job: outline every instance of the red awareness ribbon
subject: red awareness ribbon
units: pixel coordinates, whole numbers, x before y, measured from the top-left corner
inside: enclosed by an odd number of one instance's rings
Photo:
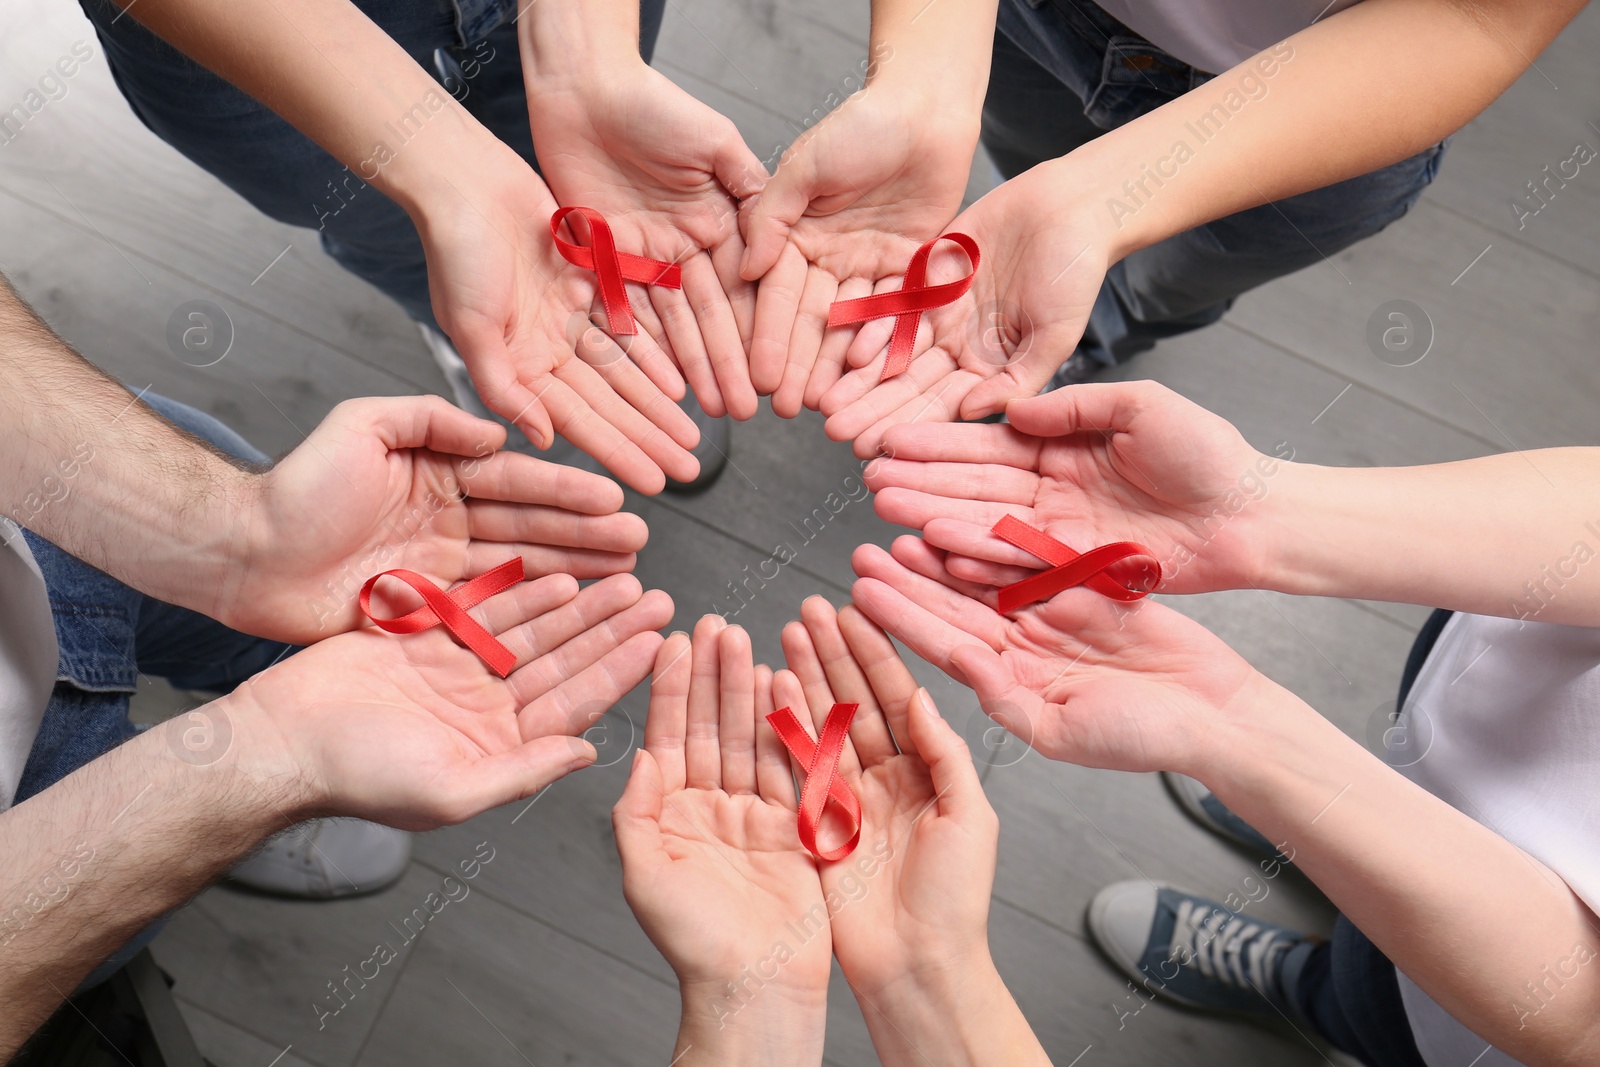
[[[819,741],[815,742],[788,706],[768,715],[767,719],[793,758],[805,767],[806,775],[800,798],[798,825],[800,839],[806,849],[823,862],[833,862],[844,859],[853,852],[859,843],[862,819],[859,798],[838,773],[838,765],[849,729],[859,707],[857,703],[834,703],[824,723]],[[844,811],[853,825],[853,833],[845,843],[826,852],[817,847],[817,834],[824,808],[830,798]]]
[[[1081,554],[1056,539],[1010,515],[1006,515],[993,526],[992,533],[1051,564],[1053,568],[1002,588],[999,592],[999,611],[1009,613],[1036,602],[1048,599],[1069,588],[1084,585],[1112,599],[1131,603],[1144,597],[1161,581],[1161,566],[1149,549],[1135,542],[1118,542],[1101,546]],[[1103,572],[1119,561],[1136,556],[1149,557],[1155,566],[1156,580],[1145,590],[1129,589],[1112,579]]]
[[[360,591],[359,602],[362,611],[380,628],[392,634],[409,634],[423,631],[441,623],[502,678],[507,677],[515,665],[515,656],[467,613],[467,609],[523,580],[525,575],[522,559],[518,556],[446,593],[421,575],[407,569],[395,569],[379,573],[368,579]],[[405,615],[391,619],[380,619],[373,614],[370,601],[373,588],[379,579],[388,576],[401,580],[421,595],[426,604]]]
[[[899,291],[834,302],[830,307],[827,325],[833,327],[854,324],[893,315],[896,320],[880,382],[898,376],[909,367],[917,331],[922,313],[954,302],[969,291],[980,263],[978,244],[968,235],[952,232],[928,241],[915,252],[906,271],[902,287]],[[963,249],[972,264],[972,273],[955,282],[932,286],[926,285],[927,265],[932,249],[941,240],[949,240]]]
[[[550,227],[558,251],[571,264],[596,273],[610,331],[613,335],[634,335],[637,331],[625,285],[627,281],[681,290],[681,268],[677,264],[617,251],[612,231],[600,212],[590,208],[573,206],[558,209],[551,217]],[[589,223],[592,246],[586,247],[567,241],[561,234],[562,221],[572,214],[577,214]]]

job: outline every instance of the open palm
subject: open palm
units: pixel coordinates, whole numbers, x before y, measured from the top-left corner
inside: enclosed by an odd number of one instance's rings
[[[1181,769],[1200,745],[1201,734],[1259,677],[1246,662],[1205,628],[1164,606],[1144,601],[1127,607],[1084,588],[1072,589],[1006,617],[994,609],[994,591],[950,576],[937,552],[915,537],[896,541],[893,555],[870,545],[857,550],[854,561],[859,576],[852,594],[861,611],[953,677],[973,687],[989,715],[1046,757],[1101,768],[1136,771]]]
[[[631,574],[609,577],[580,592],[571,576],[554,575],[512,587],[471,610],[471,614],[515,656],[515,669],[502,680],[440,627],[400,637],[369,627],[320,642],[249,680],[235,695],[271,710],[286,746],[327,798],[327,810],[374,819],[406,829],[424,829],[461,820],[491,806],[516,800],[594,758],[592,747],[578,737],[645,675],[661,639],[654,631],[671,618],[672,604],[664,592],[645,593]]]
[[[899,426],[885,436],[886,458],[872,463],[866,477],[884,519],[922,531],[927,544],[951,554],[945,564],[954,577],[997,587],[1020,581],[1045,563],[995,536],[990,529],[1004,515],[1013,515],[1079,550],[1126,539],[1146,545],[1163,565],[1162,592],[1193,593],[1248,585],[1261,554],[1259,501],[1266,497],[1279,462],[1254,450],[1230,424],[1154,382],[1085,384],[1014,402],[1007,409],[1010,425]]]
[[[854,856],[821,867],[822,883],[830,898],[836,957],[866,1011],[880,990],[921,970],[954,966],[987,953],[987,920],[998,828],[996,817],[984,798],[969,756],[950,728],[927,713],[918,722],[910,704],[925,697],[887,636],[852,607],[837,612],[821,597],[810,598],[802,607],[802,620],[786,627],[782,640],[789,668],[774,679],[774,702],[791,706],[819,731],[835,701],[860,704],[839,769],[862,803],[862,839]]]
[[[952,304],[924,313],[908,370],[884,383],[880,381],[895,320],[886,318],[863,324],[845,356],[851,369],[820,398],[829,438],[854,441],[858,457],[876,455],[887,427],[902,423],[974,420],[1003,410],[1008,399],[1037,394],[1078,344],[1104,277],[1109,250],[1093,244],[1091,227],[1081,220],[1039,211],[1029,183],[1036,180],[1025,174],[990,192],[948,224],[947,230],[972,236],[983,256],[969,292]],[[936,248],[929,264],[929,285],[952,281],[973,272],[962,253],[947,243]]]
[[[817,866],[800,845],[796,825],[796,798],[785,752],[764,716],[771,711],[770,671],[752,667],[748,635],[710,615],[697,626],[693,640],[676,633],[660,649],[652,682],[646,742],[613,817],[623,866],[625,895],[643,927],[686,987],[720,988],[745,979],[746,967],[768,984],[807,995],[826,989],[830,941]],[[774,955],[780,940],[788,951]]]

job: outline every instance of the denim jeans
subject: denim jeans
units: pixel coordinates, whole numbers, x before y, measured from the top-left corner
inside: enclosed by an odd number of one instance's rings
[[[30,532],[23,533],[45,579],[60,648],[58,677],[15,796],[19,804],[134,736],[136,730],[128,718],[130,701],[140,674],[165,678],[178,688],[224,693],[293,650],[292,646],[242,634],[196,612],[157,601],[125,585]],[[175,424],[234,455],[256,463],[268,459],[230,429],[204,413],[159,396],[146,393],[145,402]],[[100,982],[153,938],[161,923],[143,932],[93,973],[85,986]]]
[[[1379,231],[1406,213],[1435,175],[1447,142],[1442,142],[1408,159],[1372,173],[1215,220],[1141,249],[1110,267],[1079,348],[1100,362],[1110,365],[1150,348],[1161,339],[1214,323],[1249,289],[1322,260]],[[1165,53],[1086,0],[1001,0],[989,88],[983,115],[983,143],[1005,178],[1057,157],[1180,96],[1211,78]]]
[[[1299,976],[1295,998],[1299,1011],[1325,1037],[1342,1050],[1356,1057],[1369,1067],[1426,1067],[1414,1042],[1392,962],[1343,915],[1338,917],[1332,939],[1317,948]],[[1416,638],[1403,671],[1397,708],[1404,708],[1410,689],[1452,612],[1438,609],[1429,617]]]
[[[323,249],[341,265],[397,301],[413,320],[434,326],[423,246],[409,216],[397,205],[262,104],[166,44],[110,0],[80,0],[95,28],[116,82],[136,115],[151,131],[273,219],[292,225],[318,229]],[[356,0],[357,6],[438,80],[486,127],[536,168],[514,20],[518,4],[511,0]],[[643,0],[641,7],[641,52],[648,61],[661,25],[666,0]],[[326,60],[307,49],[306,64],[323,64]]]

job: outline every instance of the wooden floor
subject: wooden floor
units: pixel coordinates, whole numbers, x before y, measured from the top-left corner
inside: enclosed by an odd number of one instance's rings
[[[1518,448],[1599,443],[1600,173],[1587,168],[1520,230],[1510,205],[1529,179],[1600,137],[1600,12],[1590,9],[1509,93],[1456,138],[1438,181],[1407,219],[1359,247],[1245,297],[1222,324],[1163,345],[1124,372],[1159,379],[1235,421],[1258,447],[1288,442],[1301,460],[1348,465],[1421,463]],[[368,899],[328,904],[286,903],[213,889],[180,913],[154,947],[208,1056],[222,1067],[665,1063],[679,1007],[671,975],[625,907],[608,819],[644,709],[637,692],[610,719],[600,767],[566,779],[536,801],[416,839],[417,863],[396,887]],[[443,389],[414,329],[395,307],[325,259],[309,232],[274,225],[142,129],[117,94],[88,24],[69,0],[17,0],[0,11],[0,110],[8,109],[79,39],[93,44],[96,57],[0,151],[0,267],[72,343],[136,389],[148,386],[220,416],[270,452],[289,449],[342,397]],[[991,934],[997,963],[1058,1065],[1310,1065],[1333,1061],[1299,1032],[1141,1004],[1086,940],[1082,911],[1101,884],[1134,876],[1169,881],[1223,897],[1255,869],[1249,858],[1194,829],[1167,798],[1158,778],[1082,770],[1032,757],[985,773],[1004,831]],[[659,68],[734,119],[763,159],[788,142],[829,95],[858,74],[865,55],[865,1],[671,0],[658,54]],[[766,413],[734,430],[734,468],[698,499],[633,500],[652,528],[639,577],[673,594],[684,628],[857,468],[847,448],[827,443],[814,416],[785,423]],[[1193,598],[1178,604],[1357,738],[1386,710],[1421,609],[1248,592]],[[893,537],[865,503],[849,506],[736,619],[751,629],[758,655],[777,660],[779,628],[812,592],[844,601],[852,546]],[[466,899],[452,905],[336,1015],[319,1022],[315,1006],[462,859],[487,840],[496,851]],[[218,365],[196,369],[174,358],[164,337],[172,310],[193,298],[220,304],[235,325],[234,347]],[[1394,298],[1421,305],[1436,334],[1425,360],[1402,369],[1378,361],[1365,343],[1369,316]],[[1332,914],[1309,884],[1287,874],[1256,908],[1261,917],[1325,929]],[[847,995],[836,995],[826,1046],[831,1065],[874,1063],[862,1021]],[[945,713],[970,729],[978,723],[972,695],[918,664]],[[973,194],[986,188],[988,166],[978,162]]]

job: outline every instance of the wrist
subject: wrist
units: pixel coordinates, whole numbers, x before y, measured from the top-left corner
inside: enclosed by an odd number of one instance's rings
[[[518,40],[531,114],[536,124],[540,115],[534,99],[544,92],[581,91],[602,86],[647,68],[639,51],[638,7],[625,4],[529,4],[518,20]]]
[[[259,675],[241,684],[231,694],[170,720],[160,728],[168,732],[167,745],[178,758],[199,767],[216,769],[220,794],[241,798],[258,809],[265,807],[268,821],[288,825],[327,813],[329,797],[308,770],[313,762],[295,749],[294,738],[263,697]]]
[[[1254,572],[1248,578],[1255,587],[1298,595],[1324,595],[1324,583],[1319,576],[1319,560],[1327,557],[1329,546],[1328,523],[1320,517],[1329,513],[1328,503],[1332,489],[1325,474],[1330,468],[1278,460],[1276,470],[1265,479],[1270,489],[1258,505],[1248,535]]]
[[[674,1062],[682,1067],[692,1064],[804,1064],[821,1062],[827,1010],[827,984],[814,988],[798,989],[750,977],[742,983],[718,982],[680,982],[681,1020]]]

